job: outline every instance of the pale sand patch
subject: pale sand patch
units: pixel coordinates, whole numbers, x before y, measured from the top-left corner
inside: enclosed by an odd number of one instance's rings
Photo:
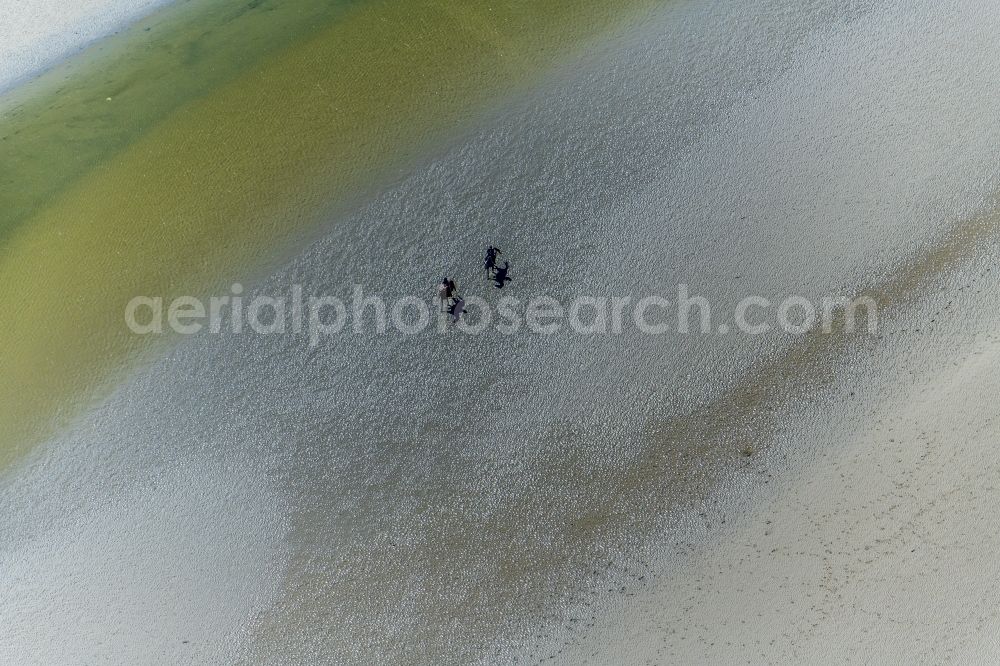
[[[867,418],[858,418],[857,405],[841,405],[790,436],[791,443],[812,449],[816,455],[775,488],[764,491],[733,527],[688,558],[667,558],[651,576],[655,582],[632,598],[612,600],[590,629],[570,640],[564,631],[538,654],[549,663],[596,664],[727,663],[996,663],[1000,656],[1000,568],[996,554],[1000,549],[998,425],[1000,421],[1000,348],[993,323],[969,345],[955,345],[948,354],[936,355],[925,337],[910,336],[887,373],[869,382],[867,399],[876,404]],[[948,346],[948,334],[935,342]],[[669,541],[683,541],[677,533]]]
[[[267,476],[243,463],[212,461],[184,449],[166,469],[148,469],[138,477],[108,468],[89,475],[100,475],[99,481],[71,488],[73,471],[90,466],[82,457],[121,456],[114,443],[96,442],[89,446],[65,447],[41,458],[33,484],[8,491],[11,504],[33,498],[31,522],[4,519],[0,555],[4,594],[0,604],[0,664],[128,664],[233,663],[228,655],[250,617],[274,599],[285,567],[283,500]],[[12,539],[9,533],[26,531],[29,538]]]
[[[3,20],[0,24],[0,91],[5,89],[20,79],[35,73],[61,58],[129,24],[166,2],[166,0],[75,0],[71,2],[54,2],[50,0],[29,0],[3,4]]]

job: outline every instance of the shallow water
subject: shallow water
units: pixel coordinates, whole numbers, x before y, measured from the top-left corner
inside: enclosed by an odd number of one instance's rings
[[[611,578],[631,572],[665,520],[687,521],[682,508],[710,491],[724,491],[747,440],[762,449],[778,427],[769,414],[836,373],[845,355],[865,353],[867,342],[818,344],[781,336],[617,336],[338,336],[313,349],[301,337],[195,336],[150,356],[100,406],[87,410],[7,476],[0,521],[4,555],[15,567],[17,621],[6,626],[11,659],[66,660],[86,647],[108,664],[137,654],[152,640],[165,661],[227,662],[454,663],[509,658],[500,648],[534,640],[580,595],[598,607]],[[296,282],[311,290],[346,296],[356,281],[389,297],[427,292],[443,273],[454,275],[469,294],[497,297],[477,272],[480,248],[495,241],[515,263],[515,296],[670,292],[679,281],[712,298],[720,311],[745,293],[819,295],[873,289],[891,312],[992,237],[995,160],[1000,138],[985,54],[998,17],[978,4],[860,7],[856,4],[759,2],[734,8],[696,2],[664,7],[623,36],[602,43],[501,105],[473,131],[352,210],[329,214],[314,243],[252,285],[256,292],[281,294]],[[41,616],[88,617],[104,606],[106,589],[115,589],[116,632],[94,647],[86,635],[40,640]],[[162,534],[173,535],[169,567],[152,567],[146,554],[163,549]],[[207,597],[176,594],[210,585]]]
[[[152,11],[162,0],[78,0],[69,4],[33,0],[28,2],[4,3],[4,20],[0,27],[0,91],[4,91],[36,74],[60,59]]]
[[[272,26],[297,36],[286,48],[267,41],[249,64],[241,62],[236,37],[268,28],[266,3],[233,16],[213,4],[207,18],[220,21],[213,39],[192,38],[184,30],[205,27],[178,8],[177,35],[146,54],[136,52],[136,38],[124,44],[126,81],[107,80],[98,93],[84,86],[68,108],[57,107],[62,94],[46,77],[36,95],[6,118],[23,150],[4,163],[9,203],[0,255],[0,306],[19,313],[0,332],[0,372],[11,380],[0,387],[0,419],[9,426],[0,436],[0,461],[13,460],[43,433],[55,431],[95,396],[102,396],[109,378],[132,359],[141,343],[121,326],[123,307],[137,293],[198,294],[223,281],[267,273],[284,260],[331,210],[357,202],[424,154],[480,118],[489,101],[519,88],[578,48],[580,43],[613,29],[645,3],[620,3],[621,12],[596,4],[583,13],[570,1],[538,5],[516,2],[473,8],[443,0],[429,0],[418,7],[388,2],[363,3],[345,14],[324,3],[325,22],[299,24],[298,13]],[[124,98],[124,113],[94,114],[93,104],[115,104],[115,94]],[[108,56],[84,64],[83,82],[104,72]],[[132,75],[162,79],[152,95],[146,94],[148,84],[130,81]],[[65,113],[84,112],[81,126],[65,125]],[[205,52],[185,65],[192,42]],[[32,113],[36,105],[55,115]],[[180,93],[176,101],[162,90]]]
[[[202,0],[175,4],[136,21],[124,31],[98,42],[77,57],[58,63],[49,71],[0,97],[0,135],[5,155],[0,174],[0,242],[10,237],[18,227],[80,177],[119,152],[170,115],[221,87],[275,54],[309,38],[340,19],[357,3],[348,0],[287,3]],[[77,18],[73,20],[98,29],[102,22]]]

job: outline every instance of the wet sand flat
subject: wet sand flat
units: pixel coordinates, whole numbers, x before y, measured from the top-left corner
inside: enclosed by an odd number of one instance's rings
[[[244,69],[230,63],[218,87],[207,91],[197,80],[205,65],[193,67],[184,88],[191,101],[174,108],[157,87],[151,101],[144,96],[149,84],[139,82],[131,102],[128,86],[80,92],[83,107],[114,103],[119,93],[132,108],[141,101],[141,122],[119,123],[117,114],[91,116],[78,131],[93,134],[99,146],[82,154],[82,165],[50,168],[67,162],[46,149],[67,139],[61,116],[77,107],[49,110],[54,116],[47,132],[28,138],[22,158],[32,161],[9,191],[14,197],[0,260],[0,304],[18,314],[0,335],[5,351],[0,369],[9,380],[0,391],[0,418],[6,424],[0,456],[7,460],[52,425],[49,413],[74,414],[74,395],[84,400],[136,349],[122,322],[125,304],[136,294],[196,294],[248,268],[280,260],[297,237],[338,204],[357,199],[387,175],[388,165],[412,162],[416,150],[472,121],[489,99],[529,80],[584,39],[614,26],[621,9],[591,4],[584,13],[572,2],[537,5],[519,2],[475,8],[459,3],[428,1],[418,5],[375,2],[359,5],[321,30],[293,24],[303,39],[278,50]],[[169,73],[172,59],[157,50],[154,64],[136,70],[155,72],[161,61]],[[223,39],[216,55],[227,63],[232,50]],[[94,132],[106,123],[117,130]],[[64,103],[56,90],[51,104]],[[7,122],[24,123],[20,114]]]
[[[895,347],[874,355],[879,363],[887,359],[895,371],[875,378],[859,363],[845,375],[836,409],[807,405],[789,412],[764,484],[759,477],[744,485],[746,500],[725,511],[706,507],[696,523],[661,536],[659,563],[646,573],[649,585],[607,604],[597,616],[580,607],[569,614],[588,618],[581,629],[569,624],[532,653],[560,664],[758,663],[867,663],[904,660],[915,663],[992,663],[1000,655],[996,556],[998,539],[996,427],[1000,386],[1000,345],[995,295],[988,296],[993,312],[967,310],[969,293],[996,292],[996,280],[989,266],[978,260],[971,269],[961,269],[946,296],[934,295],[898,323]],[[939,326],[952,298],[963,300],[953,321]]]
[[[94,396],[4,474],[0,501],[0,570],[8,573],[0,651],[9,662],[140,661],[150,650],[177,663],[505,664],[558,660],[596,663],[794,660],[850,635],[875,654],[895,625],[878,617],[880,602],[901,622],[949,629],[988,626],[989,573],[967,520],[987,524],[993,488],[972,470],[994,415],[975,392],[989,395],[994,366],[985,341],[996,330],[997,286],[990,269],[1000,231],[996,207],[997,99],[990,84],[998,13],[980,4],[755,1],[725,5],[707,1],[668,4],[560,61],[548,74],[521,70],[471,114],[444,113],[454,127],[406,142],[410,116],[376,108],[377,132],[354,116],[322,124],[295,116],[252,82],[320,112],[337,102],[317,88],[313,99],[290,83],[326,46],[292,46],[172,114],[59,197],[47,237],[31,225],[16,233],[20,255],[47,258],[58,282],[89,298],[104,275],[73,247],[102,248],[79,227],[70,246],[52,254],[71,204],[114,223],[92,225],[105,236],[104,269],[129,279],[108,290],[109,301],[151,286],[170,294],[198,282],[225,290],[232,275],[247,283],[246,294],[286,295],[291,285],[345,297],[357,280],[389,300],[429,290],[444,272],[492,304],[500,297],[479,269],[484,239],[500,242],[517,269],[509,295],[674,295],[679,282],[710,299],[719,324],[743,295],[867,294],[877,299],[884,316],[879,335],[666,334],[576,335],[348,334],[311,348],[302,336],[202,335],[166,340]],[[310,141],[341,151],[330,129],[387,153],[382,137],[410,146],[417,169],[366,154],[357,173],[323,161]],[[913,586],[914,578],[970,554],[954,588],[987,590],[972,614],[948,597],[938,625],[927,610],[949,581]],[[151,190],[129,196],[149,243],[130,237],[125,214],[112,212],[119,181]],[[370,103],[395,96],[375,81],[355,82],[345,54],[342,72]],[[280,134],[294,155],[265,139],[230,138],[229,117],[239,133],[262,127]],[[44,302],[29,306],[38,321],[82,321],[81,309],[54,316]],[[418,77],[400,95],[430,99],[441,92]],[[914,534],[938,546],[923,561],[907,555]],[[186,162],[166,146],[217,167],[179,175]],[[110,307],[83,328],[97,332],[121,311]],[[94,364],[123,358],[113,338]],[[153,260],[147,275],[127,262],[129,253]],[[191,257],[166,242],[182,229]],[[953,494],[963,473],[972,479],[972,495]],[[156,232],[160,207],[179,222]],[[338,210],[325,197],[330,191],[355,202]],[[404,60],[431,47],[399,44]],[[945,655],[915,641],[909,654]],[[917,611],[893,607],[897,590]],[[937,438],[930,420],[958,434]],[[477,28],[478,42],[504,47]]]

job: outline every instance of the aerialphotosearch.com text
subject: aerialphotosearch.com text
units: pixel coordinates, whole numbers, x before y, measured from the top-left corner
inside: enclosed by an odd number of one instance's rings
[[[562,333],[585,335],[619,335],[631,328],[643,334],[761,335],[777,331],[798,335],[809,333],[854,333],[860,325],[870,335],[877,330],[877,305],[871,297],[825,297],[815,300],[793,294],[777,301],[763,296],[747,295],[730,308],[724,321],[717,322],[710,299],[692,293],[688,285],[679,283],[671,299],[661,294],[637,295],[579,295],[563,301],[544,294],[521,299],[507,295],[493,300],[468,295],[457,315],[446,303],[416,296],[387,299],[356,284],[349,300],[330,295],[305,295],[300,285],[293,286],[286,294],[243,296],[243,286],[237,283],[227,293],[205,299],[183,295],[167,301],[160,296],[137,296],[129,301],[123,314],[129,330],[138,335],[210,333],[305,336],[312,347],[335,335],[366,333],[412,335],[430,332],[476,335],[485,333],[550,335]]]

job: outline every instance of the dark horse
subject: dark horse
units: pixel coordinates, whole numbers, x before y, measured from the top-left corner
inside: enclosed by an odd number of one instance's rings
[[[509,262],[505,261],[504,267],[495,267],[493,278],[495,282],[495,286],[500,289],[502,289],[505,283],[514,279],[508,276],[509,268]]]
[[[491,276],[497,269],[497,257],[502,253],[500,249],[491,245],[486,248],[486,254],[484,262],[484,271]]]

